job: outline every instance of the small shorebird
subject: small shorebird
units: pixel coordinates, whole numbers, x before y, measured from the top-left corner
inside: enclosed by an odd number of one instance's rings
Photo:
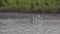
[[[40,15],[37,15],[37,17],[34,17],[33,15],[32,20],[34,24],[36,22],[37,23],[41,22],[42,24],[42,19]]]
[[[39,14],[38,16],[38,22],[41,23],[42,23],[42,18]]]
[[[37,16],[40,17],[40,15]]]

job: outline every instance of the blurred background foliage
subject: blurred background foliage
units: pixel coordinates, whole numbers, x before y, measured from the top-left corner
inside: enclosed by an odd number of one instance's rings
[[[23,10],[29,12],[29,11],[32,12],[34,11],[35,12],[39,11],[37,12],[44,12],[42,13],[46,12],[50,12],[55,13],[60,11],[60,0],[0,0],[0,10]]]

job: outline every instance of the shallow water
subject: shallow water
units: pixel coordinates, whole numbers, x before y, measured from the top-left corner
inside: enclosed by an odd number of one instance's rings
[[[44,22],[40,23],[42,22],[37,23],[39,22],[34,23],[32,22],[28,19],[0,19],[0,34],[60,34],[60,23],[58,21],[57,23],[51,22],[50,23],[46,22]]]
[[[19,13],[0,13],[0,34],[60,34],[60,15],[59,17],[60,14],[55,14],[57,15],[51,14],[27,14],[23,13],[25,14]],[[36,16],[38,15],[42,16],[40,18]],[[47,15],[47,19],[46,17]],[[35,18],[32,18],[33,17]],[[42,19],[41,20],[41,18],[42,18]]]

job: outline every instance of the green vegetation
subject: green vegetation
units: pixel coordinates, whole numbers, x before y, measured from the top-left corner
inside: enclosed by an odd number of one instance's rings
[[[0,0],[0,10],[23,10],[28,12],[31,11],[35,11],[46,12],[50,12],[55,13],[59,11],[60,7],[60,0]]]

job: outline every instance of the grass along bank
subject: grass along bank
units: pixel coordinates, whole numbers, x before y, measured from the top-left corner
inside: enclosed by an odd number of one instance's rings
[[[47,12],[55,13],[60,11],[60,0],[0,0],[0,10],[22,10],[26,12],[38,12],[36,11],[44,13]]]

